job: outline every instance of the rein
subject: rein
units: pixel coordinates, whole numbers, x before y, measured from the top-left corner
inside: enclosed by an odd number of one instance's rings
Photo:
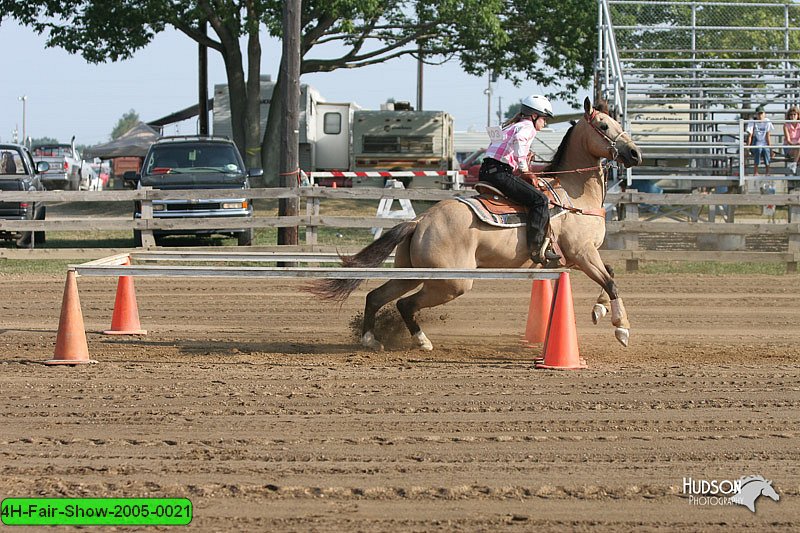
[[[617,142],[626,132],[623,130],[613,139],[597,126],[594,122],[598,112],[593,108],[591,113],[585,113],[584,118],[589,124],[595,132],[608,141],[609,145],[608,149],[611,156],[605,164],[599,164],[594,166],[560,171],[541,171],[536,174],[540,176],[557,175],[552,179],[552,183],[542,179],[543,185],[538,186],[543,189],[549,189],[553,195],[554,200],[558,198],[554,185],[560,185],[558,175],[563,174],[579,173],[595,171],[600,171],[602,185],[603,183],[602,192],[601,204],[605,202],[607,170],[617,158],[619,154],[617,147]],[[580,208],[564,205],[555,201],[549,203],[554,206],[574,214],[605,217],[606,212],[604,208]]]
[[[597,170],[602,170],[603,166],[601,165],[594,165],[596,166],[568,170],[560,171],[544,171],[536,172],[537,175],[551,175],[560,174],[575,173],[575,172],[579,173]]]
[[[577,215],[597,216],[605,218],[606,212],[605,208],[578,208],[571,205],[565,205],[556,201],[560,199],[555,187],[556,185],[560,185],[559,178],[556,177],[550,181],[540,178],[539,188],[549,190],[553,196],[553,200],[549,204],[553,206]],[[601,182],[603,183],[602,192],[601,205],[604,203],[606,194],[606,179],[607,175],[606,170],[611,167],[611,161],[604,164],[595,166],[564,171],[541,172],[540,174],[559,174],[599,170],[601,174]],[[567,195],[567,200],[571,202],[571,198]]]

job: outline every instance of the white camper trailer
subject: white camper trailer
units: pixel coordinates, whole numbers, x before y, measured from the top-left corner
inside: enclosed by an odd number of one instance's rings
[[[353,120],[353,112],[360,107],[354,103],[338,103],[326,102],[314,88],[302,83],[300,101],[299,163],[302,169],[308,171],[349,170],[350,161],[351,127]],[[213,134],[232,138],[229,94],[227,88],[227,84],[217,84],[214,88]],[[260,130],[264,132],[275,83],[269,76],[262,76],[261,85]]]

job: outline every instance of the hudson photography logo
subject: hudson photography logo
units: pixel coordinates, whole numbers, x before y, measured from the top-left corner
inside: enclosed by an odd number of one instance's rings
[[[682,484],[682,494],[688,498],[689,503],[693,505],[714,506],[741,505],[746,507],[754,514],[756,501],[760,496],[765,496],[777,502],[781,498],[772,485],[772,481],[764,479],[761,475],[752,475],[739,478],[738,480],[696,479],[684,477]]]

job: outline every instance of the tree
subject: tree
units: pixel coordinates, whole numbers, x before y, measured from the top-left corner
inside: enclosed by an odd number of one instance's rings
[[[141,121],[138,114],[135,110],[131,109],[119,119],[111,134],[111,139],[115,140],[135,126]]]
[[[593,66],[596,0],[561,0],[557,3],[543,0],[419,0],[415,1],[345,0],[306,0],[303,4],[301,47],[301,74],[362,67],[404,56],[422,56],[428,64],[457,59],[466,72],[480,75],[490,69],[518,84],[524,79],[551,87],[550,96],[576,100],[576,91],[589,85]],[[279,75],[266,131],[259,137],[260,73],[261,48],[258,32],[263,24],[271,35],[281,37],[282,2],[278,0],[113,0],[64,0],[38,3],[0,0],[0,12],[47,35],[48,46],[57,46],[81,55],[88,61],[96,63],[129,58],[169,25],[192,39],[222,54],[230,95],[233,138],[251,165],[257,158],[275,177],[278,123],[283,104],[279,95],[282,81]],[[310,57],[312,48],[327,50],[334,43],[343,51],[335,57]],[[207,20],[213,34],[207,35],[199,28]],[[240,37],[246,37],[245,51],[240,46]]]
[[[516,115],[521,109],[521,102],[515,102],[517,103],[510,104],[507,109],[504,116],[504,120],[510,119]]]
[[[596,3],[592,0],[564,0],[556,4],[542,0],[420,0],[416,2],[334,1],[304,1],[301,43],[301,73],[327,72],[343,68],[358,68],[404,56],[423,57],[426,63],[439,63],[450,60],[458,60],[466,72],[479,75],[491,70],[519,84],[525,79],[550,88],[549,96],[578,102],[577,90],[588,86],[592,75],[596,29],[595,13]],[[279,118],[283,112],[282,89],[283,79],[278,76],[261,147],[262,165],[274,178],[278,159]],[[280,37],[280,1],[267,2],[267,27],[272,35]],[[343,51],[339,56],[323,59],[310,57],[311,49],[336,43]]]
[[[40,145],[44,145],[59,144],[59,141],[57,139],[48,137],[40,137],[38,138],[32,138],[30,144],[31,147],[39,146]]]
[[[259,112],[260,68],[261,50],[258,33],[261,22],[260,15],[266,11],[262,0],[106,0],[99,2],[88,0],[61,0],[57,2],[19,2],[15,0],[0,0],[0,13],[47,35],[47,45],[62,48],[72,53],[78,53],[90,63],[127,59],[150,42],[155,35],[171,25],[190,38],[220,53],[224,61],[230,95],[233,139],[252,166],[258,159],[257,149],[260,143],[258,118]],[[243,36],[247,37],[246,71],[239,39]],[[213,36],[201,30],[205,21],[212,28]]]

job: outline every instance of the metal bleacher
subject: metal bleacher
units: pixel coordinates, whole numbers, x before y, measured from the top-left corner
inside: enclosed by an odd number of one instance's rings
[[[800,176],[788,175],[783,154],[783,128],[786,110],[793,105],[800,105],[800,4],[787,1],[763,1],[758,3],[638,0],[598,0],[598,49],[596,85],[598,95],[608,100],[611,110],[631,134],[644,155],[643,165],[627,171],[627,186],[646,190],[649,185],[656,184],[666,191],[689,191],[697,189],[756,191],[763,180],[769,179],[781,193],[799,184]],[[745,146],[747,124],[758,105],[763,105],[775,128],[771,136],[773,148],[779,155],[773,158],[770,176],[754,176],[750,152]]]

